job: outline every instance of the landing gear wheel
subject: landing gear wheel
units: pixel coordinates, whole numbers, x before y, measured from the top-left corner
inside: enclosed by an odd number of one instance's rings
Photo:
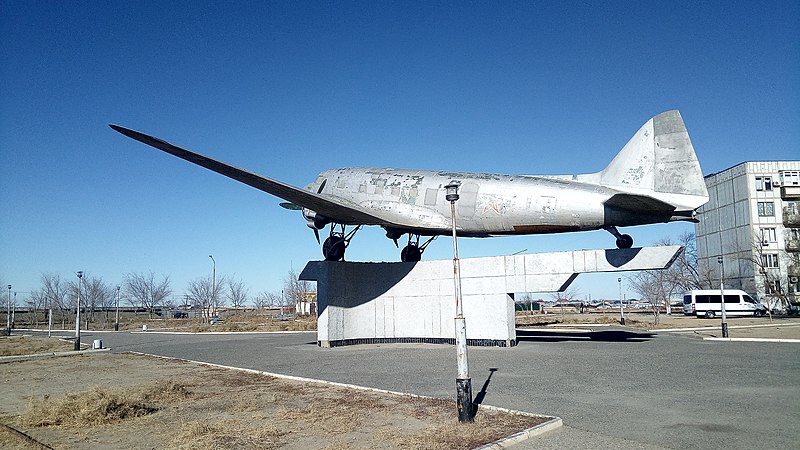
[[[619,249],[627,249],[632,247],[633,243],[633,239],[630,235],[626,234],[621,234],[616,240],[616,244]]]
[[[346,243],[344,238],[337,236],[331,236],[324,241],[322,250],[326,261],[339,261],[343,259],[346,247]]]
[[[421,260],[421,256],[422,252],[418,246],[413,244],[409,244],[402,249],[401,254],[401,262],[418,262]]]

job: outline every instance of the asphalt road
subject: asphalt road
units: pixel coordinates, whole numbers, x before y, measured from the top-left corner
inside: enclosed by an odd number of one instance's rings
[[[545,331],[517,333],[521,340],[515,349],[469,347],[470,368],[476,399],[482,395],[484,404],[561,417],[566,426],[514,448],[686,448],[709,449],[736,448],[796,448],[800,439],[800,343],[706,342],[696,337],[599,328],[593,332]],[[212,335],[92,332],[84,333],[84,342],[99,338],[116,352],[130,350],[286,374],[440,397],[455,397],[455,348],[437,345],[368,345],[326,349],[316,347],[316,333]]]

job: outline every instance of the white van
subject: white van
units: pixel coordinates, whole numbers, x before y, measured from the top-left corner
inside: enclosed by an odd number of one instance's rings
[[[683,308],[684,315],[695,315],[698,317],[713,318],[720,315],[722,307],[720,300],[720,290],[694,290],[684,295]],[[725,289],[724,293],[726,316],[764,316],[766,313],[766,307],[755,300],[743,291]]]

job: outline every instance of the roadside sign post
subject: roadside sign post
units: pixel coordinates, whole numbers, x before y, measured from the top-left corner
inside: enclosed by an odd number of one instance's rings
[[[12,285],[9,284],[8,287],[7,309],[7,336],[11,336],[11,293]]]
[[[80,324],[81,302],[81,284],[83,273],[83,271],[78,271],[77,274],[79,280],[78,285],[77,305],[76,312],[75,332],[74,351],[80,351],[81,335]]]
[[[621,325],[625,325],[625,321],[623,305],[623,301],[621,283],[621,277],[619,277],[618,280],[619,290],[620,312],[620,323]]]
[[[119,307],[120,286],[116,286],[116,303],[115,320],[114,331],[119,331],[119,312],[120,314]]]

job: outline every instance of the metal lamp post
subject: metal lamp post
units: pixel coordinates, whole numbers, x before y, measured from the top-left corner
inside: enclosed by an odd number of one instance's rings
[[[119,308],[120,286],[116,286],[116,303],[114,331],[118,331],[119,329],[119,312],[120,314]]]
[[[212,255],[209,255],[212,261],[212,296],[211,303],[213,307],[213,313],[215,316],[217,307],[216,304],[216,284],[215,265],[215,261]]]
[[[77,274],[79,280],[78,285],[77,307],[76,312],[75,338],[74,347],[75,352],[80,350],[81,336],[80,323],[81,301],[81,286],[83,274],[83,271],[78,271]]]
[[[473,401],[471,383],[471,379],[469,375],[466,330],[461,290],[460,267],[458,256],[457,238],[455,216],[455,203],[459,198],[458,192],[459,184],[451,183],[445,186],[446,192],[446,199],[451,205],[451,219],[454,253],[453,265],[456,308],[455,327],[455,336],[457,355],[457,377],[456,381],[458,414],[460,422],[473,422]]]
[[[719,264],[720,268],[720,280],[721,314],[721,319],[722,337],[727,339],[728,335],[728,326],[726,318],[726,312],[723,280],[724,268],[723,257],[720,255],[717,260]]]
[[[620,312],[620,323],[621,325],[625,325],[624,311],[623,308],[623,301],[621,285],[621,277],[619,277],[618,280],[619,290]]]
[[[7,336],[11,336],[11,293],[12,285],[9,284],[7,287],[8,288],[7,307]]]

